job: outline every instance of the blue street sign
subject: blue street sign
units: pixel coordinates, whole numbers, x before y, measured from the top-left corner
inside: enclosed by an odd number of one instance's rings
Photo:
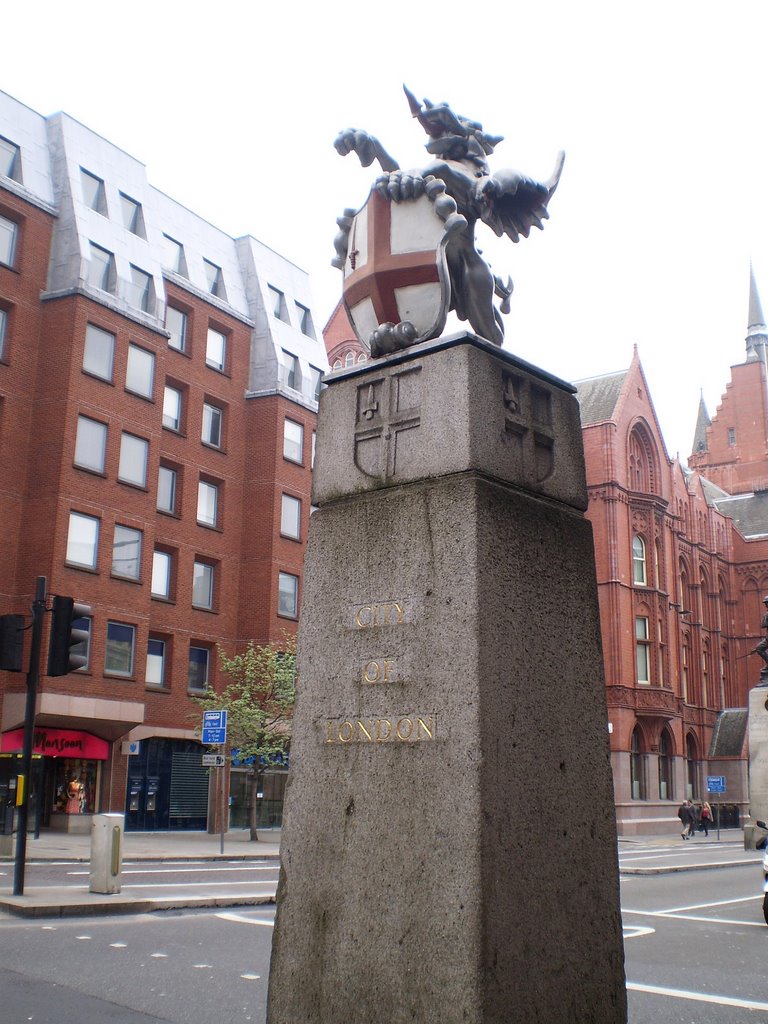
[[[724,776],[707,776],[707,790],[711,793],[726,793],[726,780]]]
[[[227,724],[227,710],[219,710],[217,711],[204,711],[202,733],[202,742],[205,744],[222,744],[226,743]]]

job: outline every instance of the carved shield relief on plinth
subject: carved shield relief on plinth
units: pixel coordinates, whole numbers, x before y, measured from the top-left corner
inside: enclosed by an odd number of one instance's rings
[[[383,481],[413,469],[418,453],[418,440],[421,423],[421,366],[416,366],[369,380],[358,387],[355,432],[355,448],[354,459],[356,467],[367,476]]]
[[[450,288],[445,252],[448,235],[445,222],[435,211],[435,204],[427,195],[394,203],[374,190],[353,220],[344,268],[343,296],[348,315],[361,344],[369,348],[371,334],[382,324],[412,323],[417,331],[412,344],[439,336],[445,324],[450,298]]]

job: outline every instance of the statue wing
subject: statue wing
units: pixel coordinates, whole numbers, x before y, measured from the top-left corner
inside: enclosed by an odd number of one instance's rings
[[[565,155],[561,150],[558,156],[553,174],[546,182],[541,183],[511,170],[495,172],[480,188],[481,218],[499,236],[506,234],[515,243],[522,237],[528,237],[531,227],[543,228],[543,221],[549,218],[548,204],[558,185],[564,161]]]

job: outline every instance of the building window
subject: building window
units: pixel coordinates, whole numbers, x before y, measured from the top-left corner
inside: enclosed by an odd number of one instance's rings
[[[736,435],[735,428],[728,428],[727,432],[728,444],[731,447],[735,446],[736,442]]]
[[[130,265],[131,283],[129,294],[129,301],[131,305],[145,312],[154,312],[153,280],[151,275],[135,266]]]
[[[224,284],[222,271],[220,267],[205,259],[203,259],[207,290],[212,294],[218,297],[226,300],[226,294]]]
[[[298,577],[287,573],[279,572],[278,601],[278,614],[287,617],[296,618],[298,614]]]
[[[189,649],[188,674],[188,689],[192,691],[205,691],[209,683],[210,657],[210,650],[205,647],[191,645]]]
[[[319,401],[320,393],[322,389],[322,371],[310,365],[310,395],[315,401]]]
[[[300,540],[301,501],[287,494],[282,494],[281,519],[281,535],[295,539]]]
[[[141,204],[127,195],[120,193],[120,201],[124,225],[128,231],[142,238],[146,238],[142,209]]]
[[[284,458],[297,463],[302,463],[303,455],[303,426],[287,418],[284,422],[284,445],[283,452]]]
[[[68,536],[66,554],[66,563],[86,568],[95,569],[97,564],[99,529],[100,523],[98,518],[78,513],[71,512],[69,518]]]
[[[671,745],[666,730],[661,733],[659,741],[658,767],[659,787],[659,799],[664,800],[669,800],[673,799],[673,783],[672,768]]]
[[[112,381],[115,340],[114,335],[91,324],[87,324],[82,368],[86,372],[107,381]]]
[[[686,740],[686,795],[687,799],[696,800],[699,794],[697,765],[697,753],[695,741],[691,733],[688,733]]]
[[[183,312],[171,306],[167,306],[165,326],[170,336],[168,340],[168,347],[181,352],[186,351],[187,322],[187,315]]]
[[[333,370],[336,371],[341,369],[343,364],[340,358],[338,358],[334,361],[333,366]]]
[[[112,560],[112,575],[135,580],[140,579],[141,559],[142,532],[138,530],[115,524]]]
[[[169,385],[165,385],[164,390],[162,426],[176,432],[181,432],[182,402],[182,395],[180,390]]]
[[[313,431],[311,438],[311,468],[314,469],[316,450],[316,432]]]
[[[350,367],[354,365],[354,353],[350,351],[346,353],[345,360],[345,366]]]
[[[224,372],[226,353],[226,335],[219,331],[209,327],[207,335],[206,354],[206,365],[220,372]]]
[[[201,438],[202,442],[213,447],[220,448],[222,444],[222,426],[223,414],[221,409],[207,402],[203,406],[202,429]]]
[[[0,308],[0,360],[4,360],[6,357],[6,341],[8,318],[7,310]]]
[[[298,316],[300,329],[303,334],[310,338],[315,339],[315,333],[311,313],[309,309],[297,301],[295,304]]]
[[[270,312],[278,319],[284,322],[289,323],[284,293],[272,285],[268,285],[268,293],[270,304]]]
[[[89,245],[90,257],[88,271],[88,283],[96,289],[115,294],[115,281],[114,258],[112,253],[91,242]]]
[[[705,645],[702,651],[702,675],[701,698],[701,705],[706,708],[709,704],[709,699],[710,695],[709,688],[709,672],[710,660],[708,647]]]
[[[154,354],[133,344],[129,344],[126,375],[126,390],[151,400],[153,392],[155,358]]]
[[[187,277],[188,273],[183,245],[179,242],[164,233],[163,238],[163,249],[162,264],[165,268],[185,277]]]
[[[168,466],[160,464],[158,472],[158,482],[156,507],[160,511],[175,515],[177,504],[178,475],[176,470]]]
[[[151,586],[151,596],[171,600],[171,585],[172,555],[168,552],[156,549],[153,553],[153,560]]]
[[[282,349],[281,360],[281,382],[287,387],[294,390],[298,390],[299,384],[298,361],[296,356]]]
[[[644,540],[638,535],[635,535],[632,546],[633,562],[633,580],[636,585],[641,585],[645,586],[647,582],[646,571],[646,548]]]
[[[684,702],[688,702],[689,681],[688,677],[689,673],[689,651],[688,640],[686,636],[683,641],[681,651],[681,683],[682,695]]]
[[[0,216],[0,263],[10,267],[14,264],[16,252],[18,229],[18,225],[14,222],[5,217]]]
[[[367,361],[367,357],[365,353],[360,353],[357,358],[357,363],[360,364],[365,364]]]
[[[18,182],[22,182],[21,163],[21,154],[19,146],[7,139],[0,136],[0,174],[12,179]]]
[[[219,489],[218,485],[200,479],[198,487],[197,522],[203,525],[214,527],[218,526],[218,505]]]
[[[639,731],[636,727],[632,734],[631,741],[630,764],[631,794],[631,798],[637,800],[646,798],[645,789],[643,767],[643,756],[641,752],[641,745]]]
[[[214,566],[208,563],[195,560],[193,568],[193,586],[192,603],[194,607],[210,610],[214,607]]]
[[[658,683],[662,688],[665,684],[665,669],[666,647],[664,641],[663,620],[659,618],[658,623],[657,637],[658,641]]]
[[[649,625],[648,616],[635,616],[635,623],[636,649],[637,682],[643,684],[650,684],[650,658]]]
[[[104,181],[81,167],[81,181],[83,197],[85,203],[87,207],[105,216],[107,215],[107,208]]]
[[[121,443],[118,474],[118,479],[122,482],[141,487],[146,487],[147,469],[149,442],[144,439],[124,432],[121,437]]]
[[[78,416],[74,463],[80,468],[103,474],[105,469],[105,463],[107,432],[108,428],[104,423],[82,416]]]
[[[106,648],[104,669],[105,673],[129,677],[133,675],[134,665],[135,626],[113,621],[109,621],[107,625]]]
[[[151,636],[148,640],[145,680],[146,684],[161,687],[166,687],[166,641]]]

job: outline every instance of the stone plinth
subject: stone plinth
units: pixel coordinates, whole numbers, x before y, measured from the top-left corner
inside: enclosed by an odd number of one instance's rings
[[[513,1024],[517,1022],[622,1022],[626,1019],[614,816],[591,529],[582,514],[586,499],[577,404],[569,387],[473,337],[457,335],[334,377],[321,397],[314,513],[305,568],[299,655],[299,685],[282,842],[282,866],[270,983],[268,1024],[412,1024]]]
[[[761,820],[768,821],[768,686],[761,685],[753,687],[749,692],[748,736],[749,750],[749,796],[750,820]]]

